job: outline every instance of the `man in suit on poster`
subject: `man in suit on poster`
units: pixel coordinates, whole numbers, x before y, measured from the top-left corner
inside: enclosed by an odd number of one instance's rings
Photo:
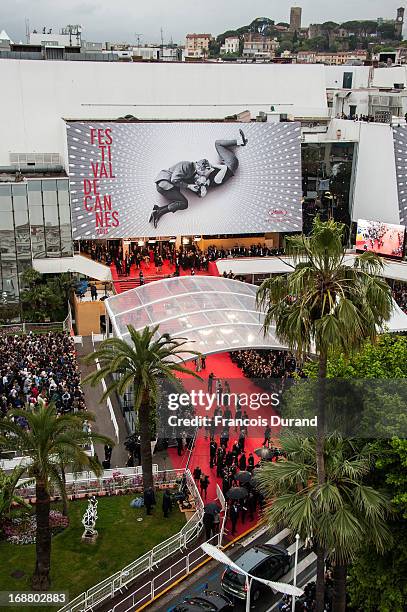
[[[182,188],[187,189],[199,195],[201,192],[201,187],[196,182],[198,177],[204,177],[205,181],[207,176],[213,170],[208,160],[203,159],[196,162],[186,161],[182,161],[159,173],[155,181],[157,191],[169,202],[161,207],[154,205],[149,221],[156,228],[161,217],[170,212],[174,213],[180,210],[185,210],[188,206],[188,200],[181,190]]]
[[[236,147],[245,147],[249,142],[242,129],[239,129],[239,138],[227,140],[215,140],[215,147],[221,163],[211,164],[206,158],[196,162],[182,161],[159,173],[155,181],[157,191],[169,202],[163,206],[154,205],[149,220],[156,229],[160,218],[170,212],[174,213],[188,208],[188,200],[181,190],[188,189],[200,197],[205,197],[208,189],[222,185],[235,175],[239,165],[239,161],[235,152]]]

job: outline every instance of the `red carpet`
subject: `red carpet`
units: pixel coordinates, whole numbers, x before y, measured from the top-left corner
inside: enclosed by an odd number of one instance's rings
[[[239,367],[233,363],[228,353],[206,357],[206,369],[200,372],[203,381],[198,380],[191,376],[180,375],[187,391],[198,390],[208,391],[208,376],[212,371],[216,379],[221,379],[224,387],[224,381],[228,380],[231,393],[244,394],[261,393],[265,391],[258,387],[245,377]],[[217,499],[216,484],[222,485],[222,479],[216,476],[216,466],[210,469],[209,450],[209,432],[203,428],[199,428],[188,468],[193,472],[195,467],[199,466],[203,472],[209,476],[209,486],[207,490],[207,497],[203,502],[208,503]],[[121,293],[139,286],[139,270],[133,263],[129,276],[118,276],[116,268],[112,263],[111,270],[116,293]],[[159,273],[156,269],[151,256],[151,261],[148,266],[142,261],[141,266],[146,283],[170,277],[175,273],[175,267],[166,259]],[[248,428],[248,435],[245,441],[245,449],[246,459],[253,452],[256,465],[259,460],[253,451],[261,446],[264,439],[264,425],[253,425]],[[230,520],[226,524],[226,538],[231,539],[246,531],[256,524],[259,518],[257,514],[251,522],[247,514],[244,524],[239,516],[236,535],[232,536]],[[176,448],[169,448],[168,455],[172,468],[185,468],[190,452],[185,449],[183,454],[179,457]],[[275,413],[269,408],[261,408],[256,411],[247,409],[249,418],[268,417]],[[196,275],[207,275],[220,276],[215,262],[209,262],[208,271],[196,271]],[[230,436],[228,449],[232,448],[234,442],[238,440],[239,434],[238,429],[230,428]],[[213,416],[213,409],[207,412],[203,407],[201,411],[196,410],[196,415],[207,416]],[[215,439],[219,446],[222,427],[218,426]],[[181,267],[180,276],[190,275],[190,270],[184,271]],[[234,417],[236,407],[232,400],[231,405],[232,417]],[[213,392],[216,392],[214,383]]]
[[[128,276],[122,275],[118,275],[115,265],[113,263],[110,267],[115,288],[116,293],[121,293],[139,286],[139,270],[135,264],[132,265]],[[150,255],[151,263],[147,266],[143,260],[141,266],[146,284],[155,280],[171,277],[175,271],[175,265],[170,264],[169,260],[165,260],[160,273],[156,268],[153,261],[153,259]],[[195,275],[211,275],[218,276],[219,274],[215,262],[209,262],[208,271],[203,270],[199,271],[195,270]],[[189,270],[183,270],[181,267],[180,272],[180,276],[189,276],[192,272]]]
[[[199,373],[205,381],[202,382],[191,377],[182,376],[185,388],[189,390],[193,389],[197,390],[202,389],[206,392],[208,388],[207,380],[210,372],[223,381],[227,379],[230,385],[231,393],[260,393],[264,391],[245,378],[239,367],[233,363],[228,353],[206,357],[206,369]],[[203,472],[209,476],[210,481],[205,502],[215,501],[216,497],[216,484],[221,485],[221,479],[216,477],[216,466],[210,469],[209,452],[209,436],[203,427],[198,432],[195,446],[190,459],[189,468],[192,474],[195,467],[199,466]],[[246,459],[252,451],[257,465],[258,459],[253,450],[260,447],[264,439],[264,426],[249,426],[245,446]],[[173,468],[185,467],[189,456],[189,451],[184,451],[183,455],[179,458],[176,448],[169,448],[168,453]],[[257,515],[251,523],[246,516],[245,524],[238,520],[236,536],[253,526],[258,520]],[[268,408],[262,408],[255,412],[250,410],[249,418],[261,416],[265,418],[275,413]],[[230,428],[230,436],[228,449],[231,449],[235,441],[237,441],[239,432],[235,432],[234,428]],[[215,439],[219,446],[221,432],[218,429]],[[229,519],[226,524],[226,530],[232,531]],[[233,417],[235,413],[233,404],[231,408]],[[212,416],[213,412],[206,412],[206,415]],[[275,435],[279,434],[276,429]]]

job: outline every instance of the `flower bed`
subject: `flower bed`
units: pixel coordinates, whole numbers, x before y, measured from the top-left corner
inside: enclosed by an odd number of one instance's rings
[[[26,516],[12,518],[3,524],[3,532],[7,541],[13,544],[23,545],[35,543],[36,539],[36,519],[35,515],[24,515]],[[50,510],[50,526],[53,536],[67,527],[69,523],[69,519],[56,510]]]

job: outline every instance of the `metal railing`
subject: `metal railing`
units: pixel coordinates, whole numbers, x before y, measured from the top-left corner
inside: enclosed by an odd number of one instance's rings
[[[35,323],[25,323],[27,322],[4,325],[0,326],[0,334],[23,334],[31,332],[36,333],[42,333],[50,331],[65,331],[65,321],[63,322]]]
[[[184,551],[189,543],[198,536],[202,528],[202,520],[204,509],[204,505],[194,480],[189,470],[169,470],[163,472],[159,472],[154,476],[155,484],[172,484],[184,477],[190,494],[193,498],[195,503],[195,513],[177,534],[172,536],[122,569],[78,596],[67,605],[62,608],[57,612],[83,612],[95,608],[107,599],[112,598],[121,590],[143,574],[150,571],[162,561],[180,551]],[[139,482],[142,484],[142,475]]]
[[[65,331],[70,333],[72,329],[72,316],[70,306],[69,308],[67,317],[63,320],[65,321],[55,322],[38,323],[28,322],[16,323],[4,325],[0,325],[0,334],[8,335],[11,334],[25,334],[30,332],[34,333],[57,332]]]
[[[109,336],[110,335],[101,333],[102,334],[95,334],[92,330],[91,335],[92,344],[94,351],[95,349],[95,345],[97,342],[101,342],[109,337]]]
[[[105,470],[102,476],[98,478],[91,472],[76,474],[66,474],[66,492],[68,497],[82,497],[102,494],[113,495],[120,491],[121,493],[132,492],[143,487],[142,469],[139,465],[133,468],[123,468],[119,469]],[[159,472],[157,464],[153,464],[153,478],[156,485],[169,484],[173,484],[182,476],[175,470],[163,471]],[[25,499],[35,498],[35,485],[22,488],[19,491],[19,495]],[[55,487],[51,486],[50,491],[51,497],[60,497],[60,491]]]
[[[115,433],[118,444],[120,440],[119,433],[119,428],[110,397],[106,397],[106,402]],[[105,394],[107,390],[107,386],[104,378],[102,378],[101,381],[102,389]],[[95,360],[97,370],[100,371],[101,367],[98,359]]]
[[[200,546],[199,546],[180,559],[151,580],[139,587],[132,593],[111,608],[111,612],[128,612],[136,610],[140,607],[150,602],[165,589],[176,580],[188,575],[192,570],[204,560],[207,556]],[[218,547],[221,545],[221,534],[219,533],[211,537],[207,542]]]

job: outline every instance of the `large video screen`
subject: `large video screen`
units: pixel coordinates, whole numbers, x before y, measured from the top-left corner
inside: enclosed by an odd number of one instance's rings
[[[203,234],[207,235],[302,231],[301,187],[301,151],[300,124],[296,122],[279,123],[151,122],[130,123],[73,121],[67,123],[68,153],[74,239],[144,237]]]
[[[402,258],[405,235],[405,227],[401,225],[395,225],[374,221],[358,220],[357,224],[356,247],[357,251],[372,251],[378,254]]]

